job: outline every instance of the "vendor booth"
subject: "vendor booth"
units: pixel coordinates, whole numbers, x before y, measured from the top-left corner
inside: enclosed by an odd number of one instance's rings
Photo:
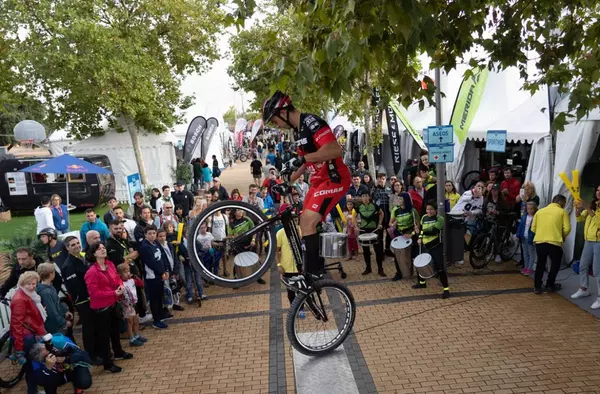
[[[78,155],[101,154],[106,156],[110,161],[112,170],[115,175],[116,197],[119,201],[130,201],[127,186],[127,176],[139,172],[130,136],[126,133],[118,133],[114,131],[107,131],[103,136],[91,137],[70,146],[69,152]],[[171,185],[175,181],[172,176],[172,170],[176,165],[175,151],[178,141],[168,132],[163,134],[139,134],[139,141],[147,176],[151,185],[159,187],[163,185]]]

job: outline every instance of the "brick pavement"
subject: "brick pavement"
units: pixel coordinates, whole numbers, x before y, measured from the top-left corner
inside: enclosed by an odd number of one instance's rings
[[[475,275],[468,265],[450,268],[450,284],[453,297],[447,300],[440,299],[441,288],[431,279],[427,289],[413,290],[410,279],[395,283],[375,275],[361,276],[363,261],[351,261],[343,264],[348,276],[346,280],[354,294],[358,307],[354,334],[344,344],[356,380],[362,382],[360,392],[407,393],[600,393],[600,375],[597,371],[600,358],[599,321],[560,296],[552,294],[537,296],[531,293],[531,280],[517,273],[512,263],[492,264],[489,271]],[[295,393],[295,379],[308,377],[294,377],[291,349],[281,325],[285,323],[288,300],[275,275],[266,274],[267,285],[254,284],[239,290],[225,289],[212,286],[205,291],[211,298],[200,308],[192,304],[170,321],[170,328],[164,331],[144,330],[150,340],[145,347],[132,349],[135,359],[121,362],[126,372],[116,375],[105,374],[99,367],[93,368],[94,386],[88,393]],[[247,163],[224,172],[221,178],[226,187],[247,190]],[[391,259],[386,259],[385,270],[390,277],[394,271]],[[6,392],[24,392],[24,384],[20,385]],[[334,271],[332,277],[339,280],[339,273]],[[67,387],[61,393],[72,392]]]

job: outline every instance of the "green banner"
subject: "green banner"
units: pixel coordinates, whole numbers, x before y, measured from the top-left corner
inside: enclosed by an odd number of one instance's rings
[[[400,121],[405,127],[420,147],[420,148],[424,150],[428,150],[422,138],[411,124],[399,105],[395,100],[391,100],[389,103],[390,106],[396,114],[397,117]]]
[[[470,127],[479,107],[485,88],[489,72],[488,68],[486,67],[478,70],[476,69],[471,70],[472,75],[464,78],[461,84],[452,113],[450,124],[454,127],[454,132],[458,140],[461,144],[465,142]]]

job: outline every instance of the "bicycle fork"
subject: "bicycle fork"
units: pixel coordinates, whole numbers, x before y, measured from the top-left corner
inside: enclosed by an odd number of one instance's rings
[[[301,293],[306,295],[306,304],[316,319],[325,322],[329,321],[325,309],[321,295],[321,291],[308,285],[304,276],[303,275],[299,275],[289,278],[281,277],[281,282],[289,289],[296,293]]]

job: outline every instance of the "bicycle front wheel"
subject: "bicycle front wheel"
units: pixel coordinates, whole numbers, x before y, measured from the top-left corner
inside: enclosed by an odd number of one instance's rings
[[[293,347],[302,354],[313,356],[320,356],[331,352],[340,346],[351,332],[356,317],[356,308],[353,295],[345,285],[332,280],[323,280],[315,282],[313,287],[307,294],[297,293],[295,298],[288,312],[286,326],[287,335]]]
[[[276,238],[275,223],[265,223],[268,219],[258,208],[241,201],[223,201],[212,204],[199,214],[187,232],[187,246],[191,262],[195,270],[206,280],[225,287],[238,288],[255,282],[263,276],[274,261],[276,249]]]
[[[0,388],[10,388],[16,386],[22,378],[25,371],[24,366],[22,366],[15,361],[10,360],[10,356],[13,352],[13,342],[10,336],[10,332],[6,332],[0,339]]]

